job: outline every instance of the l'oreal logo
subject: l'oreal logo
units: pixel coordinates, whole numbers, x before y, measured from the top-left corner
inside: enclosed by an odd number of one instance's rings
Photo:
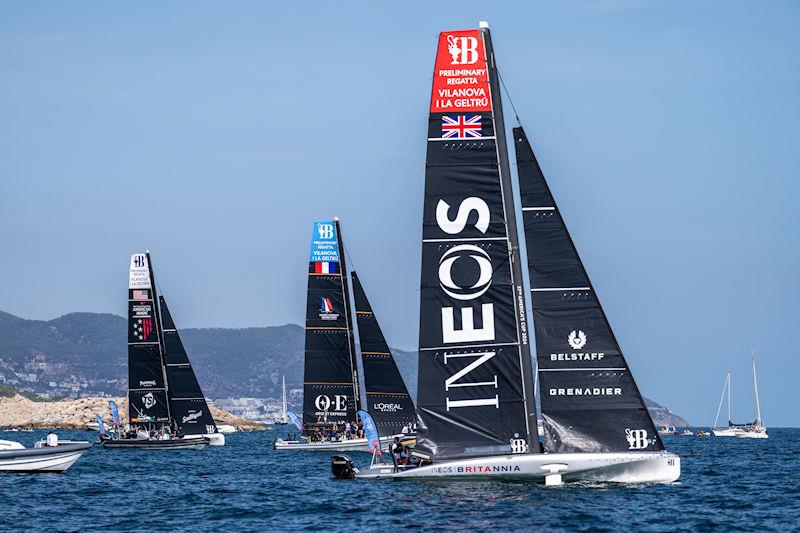
[[[466,344],[495,340],[494,303],[481,303],[482,327],[476,327],[475,308],[468,303],[484,295],[491,285],[494,270],[490,256],[484,249],[472,244],[461,244],[445,250],[439,258],[438,277],[439,285],[445,297],[451,298],[455,302],[461,301],[468,305],[459,308],[461,328],[456,329],[455,307],[441,307],[442,341],[446,344]],[[447,410],[466,407],[489,406],[499,408],[498,383],[496,374],[491,379],[469,380],[469,374],[496,356],[496,351],[481,351],[460,350],[444,353],[444,364],[456,360],[472,359],[468,364],[445,379],[444,387],[446,392],[463,387],[478,388],[481,392],[473,392],[471,399],[451,400],[449,394],[445,396]],[[464,231],[473,212],[478,216],[473,226],[484,235],[489,227],[491,214],[488,204],[482,198],[468,197],[459,204],[454,218],[450,218],[450,205],[441,198],[436,205],[436,221],[439,228],[448,235],[456,236]],[[462,261],[473,261],[478,273],[478,280],[470,285],[462,286],[453,277],[454,264]],[[493,389],[490,393],[486,388]]]

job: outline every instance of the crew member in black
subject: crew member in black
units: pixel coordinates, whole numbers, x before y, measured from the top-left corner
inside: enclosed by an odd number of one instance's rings
[[[401,464],[402,454],[403,450],[403,446],[400,442],[399,437],[395,437],[393,442],[390,448],[390,452],[396,464]]]

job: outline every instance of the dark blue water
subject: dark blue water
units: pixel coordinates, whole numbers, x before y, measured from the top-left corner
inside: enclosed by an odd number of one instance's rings
[[[771,429],[769,440],[722,438],[666,437],[667,448],[682,455],[682,479],[671,485],[629,486],[593,484],[552,487],[520,482],[492,482],[342,481],[331,479],[328,453],[274,452],[268,444],[278,432],[258,432],[229,435],[227,446],[172,452],[91,449],[64,475],[0,474],[0,530],[220,530],[224,528],[248,531],[297,530],[371,530],[396,531],[408,527],[429,530],[639,530],[654,531],[739,530],[800,530],[800,429]],[[0,438],[20,441],[28,447],[45,433],[0,432]],[[61,432],[60,437],[96,440],[96,432]],[[352,453],[358,464],[369,460],[367,453]]]

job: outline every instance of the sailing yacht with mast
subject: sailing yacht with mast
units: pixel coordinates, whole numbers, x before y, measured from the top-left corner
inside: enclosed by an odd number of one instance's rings
[[[136,448],[159,449],[203,448],[207,444],[224,446],[225,438],[217,429],[163,295],[158,300],[150,253],[132,254],[129,273],[128,368],[128,430],[112,437],[107,436],[101,440],[105,448]]]
[[[303,436],[297,440],[277,439],[272,446],[277,450],[366,451],[370,447],[366,438],[353,435],[357,412],[361,407],[360,389],[353,328],[359,328],[369,410],[387,432],[381,439],[381,445],[386,448],[396,435],[408,441],[401,425],[410,426],[415,416],[410,397],[357,276],[353,273],[355,301],[358,319],[357,324],[353,322],[347,270],[339,220],[315,222],[309,263],[306,319],[303,415]],[[348,422],[351,427],[351,436],[345,435]]]
[[[760,438],[762,439],[769,438],[761,416],[761,412],[759,394],[756,370],[755,353],[751,348],[754,392],[754,398],[756,413],[756,417],[753,423],[747,425],[742,428],[744,430],[736,437],[745,438]]]
[[[767,438],[768,438],[761,416],[760,403],[757,380],[755,360],[755,352],[751,350],[752,357],[754,396],[756,415],[756,419],[751,423],[743,424],[739,424],[732,422],[731,415],[731,369],[727,371],[722,394],[712,430],[714,436],[719,437]],[[727,401],[728,423],[727,427],[718,427],[717,425],[723,402],[727,395]]]
[[[377,465],[359,472],[346,457],[335,457],[332,466],[336,477],[449,478],[527,478],[555,485],[567,480],[626,482],[671,482],[680,476],[680,457],[666,452],[522,128],[513,130],[533,307],[533,333],[527,320],[525,288],[499,82],[488,23],[482,22],[479,29],[440,33],[430,108],[423,222],[417,414],[418,422],[417,444],[410,465]],[[530,334],[535,335],[544,434],[542,444],[538,439]]]

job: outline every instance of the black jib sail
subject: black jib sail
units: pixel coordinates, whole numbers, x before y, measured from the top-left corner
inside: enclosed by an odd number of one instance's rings
[[[368,411],[375,421],[380,435],[393,435],[401,433],[403,428],[412,426],[415,419],[415,412],[413,403],[361,283],[355,271],[351,271],[357,324],[364,375],[364,384]]]
[[[169,310],[164,297],[160,295],[159,299],[163,331],[163,337],[169,400],[174,429],[186,435],[211,434],[216,432],[216,425],[196,377]]]
[[[439,37],[431,100],[424,199],[420,318],[418,404],[418,443],[414,454],[439,460],[539,451],[523,284],[519,264],[516,225],[498,82],[488,27],[476,30],[442,32]]]
[[[345,262],[338,220],[314,222],[314,226],[309,263],[305,343],[303,422],[305,434],[337,424],[356,421],[356,412],[360,407],[357,368]]]
[[[159,314],[155,301],[155,283],[149,253],[138,253],[131,256],[128,297],[129,301],[128,342],[128,416],[129,424],[146,425],[159,425],[168,424],[170,419],[170,407],[167,398],[166,381],[159,323]]]
[[[544,422],[544,447],[549,452],[606,452],[663,450],[663,445],[558,209],[522,127],[513,130],[516,152],[531,286],[542,414]]]

